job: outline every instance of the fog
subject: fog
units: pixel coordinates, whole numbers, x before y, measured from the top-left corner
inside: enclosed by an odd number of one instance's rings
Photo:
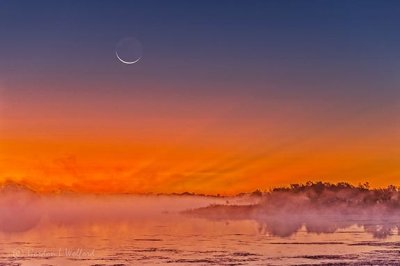
[[[258,222],[260,233],[284,237],[291,236],[303,228],[309,233],[333,233],[340,229],[346,228],[352,225],[362,226],[365,230],[377,238],[383,238],[395,232],[399,232],[400,220],[400,193],[397,188],[390,186],[384,189],[370,189],[367,183],[356,187],[345,183],[332,184],[319,182],[315,183],[310,182],[304,185],[295,184],[287,188],[277,188],[262,194],[258,203],[246,205],[231,205],[219,204],[185,211],[184,214],[197,217],[201,217],[214,220],[253,220]]]
[[[334,185],[325,183],[309,183],[305,185],[293,185],[288,188],[277,188],[265,193],[245,194],[235,197],[213,197],[189,195],[183,196],[160,195],[156,196],[114,195],[83,195],[68,193],[42,195],[22,186],[14,184],[4,186],[0,191],[0,232],[11,234],[21,232],[25,232],[42,225],[49,226],[74,227],[79,225],[132,222],[155,219],[163,220],[171,216],[180,219],[191,217],[219,221],[230,221],[247,220],[256,221],[258,233],[284,237],[288,237],[303,229],[310,233],[333,233],[340,229],[355,225],[363,227],[365,231],[377,238],[384,238],[391,234],[399,232],[400,222],[400,202],[399,191],[394,187],[383,189],[371,189],[366,185],[356,187],[343,183]]]
[[[164,195],[154,196],[150,195],[146,196],[124,195],[83,195],[70,193],[52,194],[41,195],[23,186],[15,184],[9,184],[0,189],[0,231],[10,233],[27,231],[35,227],[39,224],[46,224],[64,226],[71,226],[94,223],[119,222],[127,222],[142,219],[162,219],[171,215],[178,214],[182,211],[187,209],[203,207],[212,204],[222,204],[231,201],[240,204],[243,199],[235,199],[219,197],[181,196],[170,196]]]

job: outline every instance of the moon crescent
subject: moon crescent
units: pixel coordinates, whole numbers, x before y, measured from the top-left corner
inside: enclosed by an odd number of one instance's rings
[[[119,57],[117,50],[115,53],[117,57],[121,62],[125,64],[130,64],[128,65],[136,63],[142,58],[140,57],[136,60],[131,62],[129,61],[125,61]]]

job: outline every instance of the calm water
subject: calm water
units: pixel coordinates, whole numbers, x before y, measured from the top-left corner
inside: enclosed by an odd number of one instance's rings
[[[153,199],[123,198],[110,205],[110,200],[95,201],[68,199],[65,204],[60,199],[43,201],[48,205],[41,204],[41,217],[27,228],[18,232],[3,229],[0,235],[1,265],[183,265],[343,265],[347,264],[370,265],[400,265],[400,239],[395,221],[382,223],[377,221],[335,221],[334,217],[329,219],[321,219],[324,223],[319,224],[318,219],[311,223],[293,225],[290,216],[266,222],[251,220],[212,220],[179,214],[179,210],[194,207],[205,206],[211,203],[220,203],[218,199]]]

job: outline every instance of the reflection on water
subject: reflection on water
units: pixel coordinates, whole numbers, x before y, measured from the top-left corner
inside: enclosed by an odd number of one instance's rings
[[[255,219],[202,217],[178,214],[182,210],[204,206],[214,203],[225,203],[224,199],[192,197],[112,197],[104,198],[61,196],[50,198],[13,198],[11,194],[1,200],[0,229],[0,265],[178,265],[319,265],[326,264],[395,265],[399,264],[398,254],[400,246],[399,225],[394,218],[386,221],[371,219],[358,220],[354,217],[345,221],[335,216],[292,215],[265,217]],[[240,204],[239,199],[229,199],[233,203]]]
[[[309,233],[314,233],[318,234],[325,233],[334,233],[341,229],[345,229],[354,226],[362,228],[364,232],[370,234],[375,238],[383,239],[395,234],[399,234],[400,232],[399,228],[400,222],[396,219],[390,219],[383,221],[380,219],[377,220],[372,218],[368,219],[358,220],[356,216],[348,220],[342,220],[343,217],[338,218],[334,216],[327,216],[309,217],[311,216],[299,217],[278,216],[276,217],[269,217],[265,219],[255,219],[259,225],[259,232],[262,234],[267,234],[272,236],[285,237],[292,236],[302,229]]]

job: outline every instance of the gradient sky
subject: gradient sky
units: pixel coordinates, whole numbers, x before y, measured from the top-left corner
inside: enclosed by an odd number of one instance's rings
[[[27,184],[41,191],[51,191],[63,189],[85,192],[191,192],[228,194],[311,180],[361,182],[370,182],[373,186],[400,185],[400,2],[394,1],[278,1],[0,1],[0,181],[10,180]],[[143,57],[139,63],[127,66],[116,59],[115,50],[117,43],[125,37],[135,37],[143,44]]]

